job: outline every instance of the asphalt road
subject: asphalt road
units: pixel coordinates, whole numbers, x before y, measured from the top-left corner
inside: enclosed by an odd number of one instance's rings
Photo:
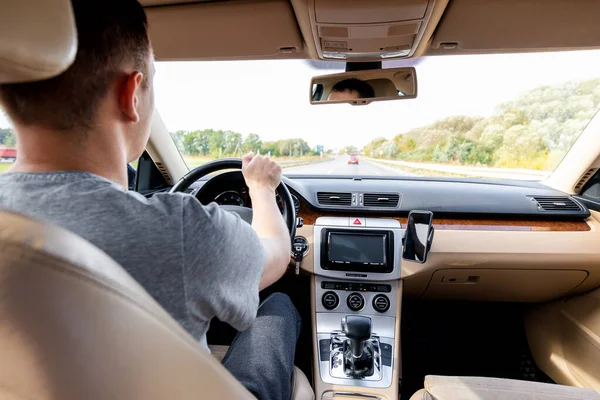
[[[335,175],[358,176],[404,176],[408,175],[402,171],[394,168],[390,168],[366,161],[359,157],[359,165],[348,164],[348,157],[340,156],[333,159],[334,160],[294,167],[284,168],[283,173],[286,175]]]

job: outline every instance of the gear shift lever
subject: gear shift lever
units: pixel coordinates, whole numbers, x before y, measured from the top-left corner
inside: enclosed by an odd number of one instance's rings
[[[358,359],[362,357],[363,353],[363,342],[371,337],[371,329],[372,323],[370,317],[358,316],[349,316],[344,317],[341,322],[342,328],[350,342],[352,354],[353,358]]]

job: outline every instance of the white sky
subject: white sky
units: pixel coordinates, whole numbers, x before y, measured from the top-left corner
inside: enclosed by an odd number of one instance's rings
[[[320,144],[328,148],[340,148],[346,145],[363,146],[375,137],[383,136],[389,138],[412,128],[425,125],[445,117],[458,114],[487,116],[492,114],[495,106],[537,86],[567,81],[600,77],[600,51],[470,56],[444,56],[418,60],[416,65],[419,91],[417,99],[373,103],[367,106],[335,105],[309,105],[309,89],[311,76],[337,72],[333,70],[318,70],[303,60],[212,62],[178,62],[158,63],[155,81],[156,105],[169,130],[228,129],[245,134],[258,133],[264,141],[296,137],[304,138],[311,146]],[[8,127],[10,122],[0,114],[0,127]]]

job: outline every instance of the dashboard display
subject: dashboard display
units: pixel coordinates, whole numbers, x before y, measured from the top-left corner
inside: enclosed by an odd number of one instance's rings
[[[321,240],[321,267],[325,269],[345,271],[388,273],[393,271],[393,245],[394,235],[392,231],[386,230],[365,230],[331,229],[327,228],[322,231]]]
[[[240,194],[234,191],[226,191],[217,196],[214,201],[220,205],[227,205],[244,206],[245,204],[243,199]]]
[[[335,263],[359,263],[369,265],[381,265],[385,263],[386,259],[386,234],[377,234],[359,235],[348,233],[329,233],[329,247],[328,257],[330,262]]]

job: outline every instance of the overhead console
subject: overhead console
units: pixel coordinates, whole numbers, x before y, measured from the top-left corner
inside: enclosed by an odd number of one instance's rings
[[[412,56],[416,48],[422,39],[436,0],[366,0],[362,1],[350,0],[309,0],[309,11],[313,37],[319,57],[323,59],[332,59],[360,61],[404,58]]]

